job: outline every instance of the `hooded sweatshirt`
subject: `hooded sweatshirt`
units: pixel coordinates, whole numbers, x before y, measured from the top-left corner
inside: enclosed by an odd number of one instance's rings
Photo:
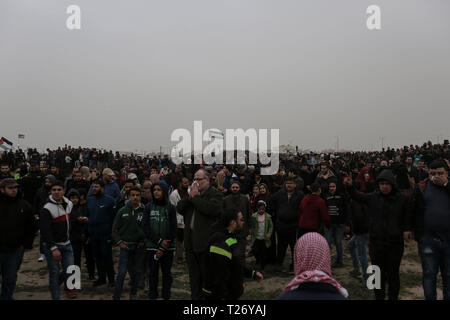
[[[170,240],[169,248],[166,250],[175,250],[175,241],[177,226],[176,208],[169,201],[169,188],[165,181],[158,181],[151,186],[152,198],[145,207],[142,223],[142,227],[145,234],[146,242],[146,246],[148,250],[158,250],[166,251],[161,245],[162,240]],[[155,186],[160,186],[163,191],[163,199],[157,200],[153,197]]]
[[[389,182],[392,186],[392,190],[387,196],[378,191],[367,194],[358,193],[353,187],[351,190],[351,197],[357,201],[367,205],[369,228],[369,236],[371,244],[390,245],[403,243],[403,231],[412,231],[412,218],[411,209],[409,205],[408,198],[400,193],[396,187],[395,182],[395,178],[391,170],[383,170],[376,179],[377,183],[383,180]]]

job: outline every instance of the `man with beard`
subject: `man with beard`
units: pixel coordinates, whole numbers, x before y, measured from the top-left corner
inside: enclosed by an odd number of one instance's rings
[[[105,194],[105,183],[101,180],[96,180],[92,185],[92,195],[87,197],[88,219],[88,231],[90,236],[94,257],[98,271],[98,279],[94,282],[94,286],[98,286],[106,284],[106,274],[108,277],[109,287],[114,286],[114,271],[112,255],[111,237],[112,227],[114,219],[115,207],[115,202],[113,198]]]
[[[34,218],[32,209],[29,203],[22,199],[22,195],[18,189],[18,184],[13,178],[5,178],[0,183],[0,265],[2,284],[0,300],[12,300],[17,278],[17,273],[23,260],[24,249],[31,249],[33,244],[34,236]]]
[[[208,242],[208,258],[207,262],[209,271],[203,291],[207,300],[236,300],[244,293],[244,277],[253,279],[259,282],[263,281],[263,275],[255,270],[251,270],[246,267],[243,258],[236,236],[244,226],[244,219],[242,213],[232,209],[228,209],[214,227],[214,231]]]
[[[2,163],[0,166],[0,181],[7,178],[11,178],[10,169],[9,165],[6,163]]]
[[[247,241],[246,239],[249,233],[248,229],[251,215],[250,204],[249,199],[245,196],[241,194],[241,186],[239,182],[236,181],[231,184],[231,194],[225,197],[223,202],[224,206],[224,211],[233,210],[238,211],[242,213],[244,219],[244,223],[243,227],[239,229],[239,232],[236,236],[238,240],[238,246],[241,251],[241,255],[245,263],[245,256]]]
[[[205,170],[201,169],[194,174],[194,182],[191,187],[188,198],[179,201],[177,205],[177,212],[184,216],[184,221],[186,226],[184,230],[184,241],[189,272],[192,300],[198,300],[203,298],[202,288],[204,288],[205,277],[207,272],[208,240],[211,226],[217,221],[221,214],[223,209],[223,201],[222,194],[210,186],[209,176]]]
[[[120,189],[117,183],[114,179],[115,179],[115,175],[112,169],[108,168],[105,168],[102,173],[102,180],[104,187],[104,191],[105,195],[107,195],[113,198],[115,202],[116,205],[121,198],[121,194]],[[88,193],[88,197],[92,195],[93,193],[93,183]]]
[[[184,231],[185,225],[183,216],[177,212],[177,224],[176,247],[176,263],[183,263],[184,259],[184,252],[183,245]],[[179,180],[177,189],[172,192],[169,197],[170,203],[176,207],[179,201],[183,199],[187,199],[189,196],[189,180],[184,177]]]

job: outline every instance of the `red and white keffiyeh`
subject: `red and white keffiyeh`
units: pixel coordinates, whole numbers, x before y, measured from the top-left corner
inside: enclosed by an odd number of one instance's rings
[[[346,289],[341,286],[331,275],[331,260],[329,247],[325,238],[316,232],[309,232],[302,236],[297,242],[295,246],[294,261],[294,269],[295,275],[294,279],[290,281],[283,291],[286,292],[297,289],[300,284],[307,282],[318,282],[332,284],[344,297],[348,297],[348,293]]]

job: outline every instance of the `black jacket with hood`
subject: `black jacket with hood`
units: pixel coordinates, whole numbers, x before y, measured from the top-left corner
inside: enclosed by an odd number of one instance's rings
[[[26,200],[22,199],[22,195],[20,191],[14,198],[0,193],[0,253],[6,253],[15,251],[22,246],[26,249],[32,249],[35,232],[34,233],[35,221],[31,205]]]
[[[369,239],[372,244],[386,245],[403,243],[403,232],[408,231],[412,231],[412,212],[409,199],[400,193],[396,187],[394,175],[391,170],[384,170],[377,178],[377,183],[381,180],[387,181],[394,187],[388,195],[384,195],[378,190],[372,193],[364,194],[358,192],[355,188],[351,188],[350,194],[353,199],[367,205],[367,210],[369,229]]]
[[[177,227],[177,223],[176,210],[175,206],[170,203],[169,198],[169,187],[165,181],[158,181],[151,186],[152,196],[156,185],[160,186],[163,191],[163,198],[159,201],[152,198],[145,207],[142,222],[142,229],[144,232],[147,244],[147,248],[150,250],[156,250],[158,249],[162,251],[175,249],[175,242]],[[165,207],[165,212],[166,216],[162,219],[161,216],[155,217],[152,220],[152,209],[154,204]],[[169,248],[165,249],[161,245],[162,240],[170,240]],[[158,225],[155,225],[157,220]]]

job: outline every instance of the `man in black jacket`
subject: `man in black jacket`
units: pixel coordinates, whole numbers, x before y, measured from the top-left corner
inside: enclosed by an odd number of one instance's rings
[[[413,195],[415,230],[415,240],[418,242],[423,272],[423,286],[425,299],[430,300],[436,300],[436,285],[437,275],[440,269],[443,282],[443,296],[444,300],[450,300],[450,194],[450,185],[448,182],[448,168],[445,162],[437,159],[430,164],[429,175],[429,179],[419,183]]]
[[[189,272],[192,300],[198,300],[203,298],[202,288],[204,288],[204,283],[206,274],[208,249],[208,242],[211,226],[217,221],[221,214],[223,209],[223,194],[210,186],[209,178],[205,170],[201,169],[194,174],[194,181],[190,189],[189,198],[180,200],[177,205],[177,212],[183,216],[185,224],[184,233],[184,242]]]
[[[0,268],[2,276],[2,287],[0,300],[12,300],[17,278],[17,273],[23,260],[24,249],[31,249],[33,244],[34,236],[34,218],[30,204],[26,201],[22,199],[20,192],[18,192],[18,184],[13,178],[5,178],[0,183]]]
[[[32,163],[29,175],[25,177],[20,180],[20,184],[25,200],[31,204],[33,204],[36,193],[38,189],[42,187],[44,175],[41,171],[39,163]],[[39,214],[39,212],[34,212],[34,214]]]
[[[275,229],[277,233],[278,244],[277,249],[277,262],[278,270],[281,272],[288,245],[290,246],[291,254],[291,261],[290,270],[293,270],[293,254],[296,241],[298,223],[299,221],[299,207],[304,195],[302,191],[300,191],[296,188],[296,184],[294,178],[288,177],[285,182],[284,188],[272,195],[271,199],[276,218]]]
[[[207,299],[216,300],[236,300],[243,294],[244,288],[243,284],[244,280],[244,276],[255,280],[262,281],[263,277],[261,273],[247,268],[244,263],[242,253],[238,245],[238,241],[235,236],[242,229],[244,222],[242,213],[234,209],[228,209],[222,216],[220,221],[214,226],[214,230],[208,242],[209,253],[207,262],[209,271],[203,291]]]
[[[377,265],[381,271],[381,289],[374,289],[376,300],[385,300],[385,283],[387,279],[389,288],[388,293],[389,300],[397,300],[400,288],[400,279],[399,270],[404,248],[404,240],[410,240],[412,236],[412,216],[408,198],[400,193],[395,184],[395,179],[391,170],[384,170],[377,178],[378,190],[372,193],[364,194],[358,192],[352,187],[350,196],[354,199],[367,205],[369,224],[369,254],[373,265]],[[352,186],[352,180],[346,180],[346,186]]]

